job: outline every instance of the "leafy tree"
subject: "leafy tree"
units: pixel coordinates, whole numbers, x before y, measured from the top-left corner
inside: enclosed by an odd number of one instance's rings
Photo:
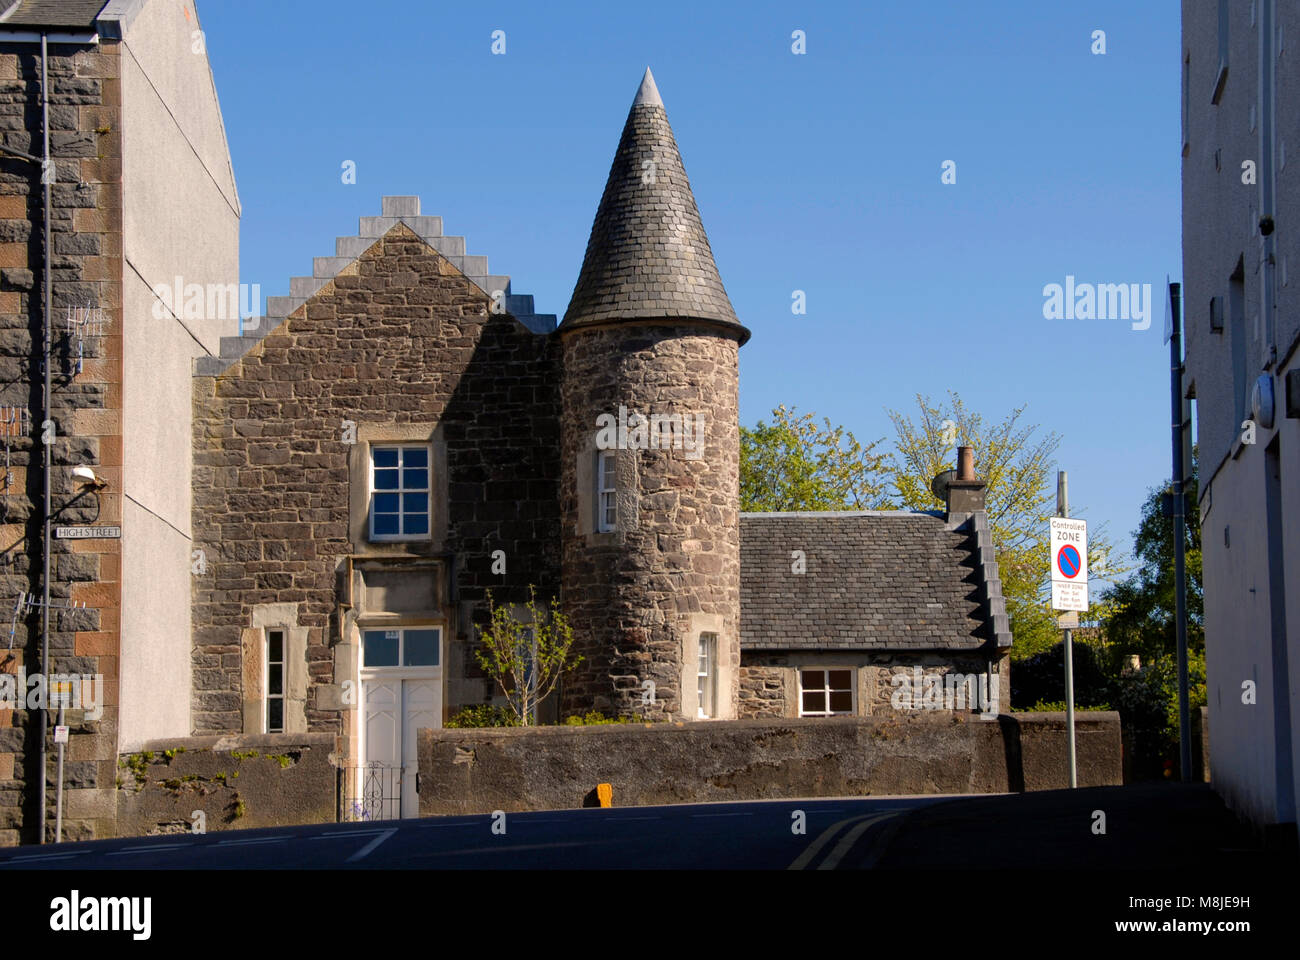
[[[850,431],[832,425],[823,417],[824,427],[817,426],[813,413],[796,415],[795,408],[782,405],[772,411],[772,424],[760,420],[754,428],[740,427],[740,490],[741,510],[748,512],[875,509],[887,504],[882,472],[884,456],[873,453],[880,440],[863,446]]]
[[[1174,518],[1164,513],[1165,488],[1152,488],[1142,506],[1139,527],[1134,533],[1134,552],[1139,561],[1138,570],[1130,577],[1114,585],[1107,595],[1111,610],[1104,624],[1105,639],[1112,654],[1126,661],[1135,654],[1145,664],[1165,655],[1176,655],[1174,531]],[[1190,508],[1185,514],[1185,547],[1187,590],[1187,634],[1189,651],[1204,650],[1203,604],[1200,521],[1197,508],[1198,466],[1194,449],[1191,479],[1186,486]]]
[[[1055,454],[1061,438],[1052,432],[1037,436],[1038,426],[1021,423],[1026,406],[1016,408],[997,424],[987,423],[981,414],[971,411],[952,390],[940,405],[919,394],[916,420],[896,410],[887,410],[897,432],[897,454],[888,464],[897,505],[922,511],[945,505],[929,489],[933,476],[954,466],[956,446],[973,447],[975,474],[986,482],[986,506],[1013,637],[1012,658],[1022,660],[1050,649],[1060,639],[1056,612],[1050,609],[1050,543],[1048,518],[1055,514]],[[1089,579],[1108,580],[1122,572],[1113,559],[1114,549],[1103,527],[1089,530]],[[1106,612],[1094,603],[1093,618]]]
[[[1055,454],[1061,439],[1054,433],[1039,435],[1037,426],[1023,423],[1024,405],[994,425],[967,408],[957,393],[953,392],[939,405],[918,394],[916,418],[888,408],[896,433],[895,451],[886,455],[874,452],[881,441],[863,446],[847,431],[824,418],[819,428],[812,413],[798,414],[781,406],[773,411],[774,422],[741,429],[740,486],[742,511],[776,511],[898,508],[928,510],[945,506],[929,489],[934,476],[953,467],[957,445],[973,446],[976,474],[986,482],[986,504],[1013,636],[1012,657],[1020,660],[1050,649],[1060,638],[1056,613],[1050,609],[1050,555],[1048,518],[1055,512]],[[1124,572],[1113,559],[1113,547],[1103,528],[1093,528],[1089,536],[1089,579],[1107,581]],[[1106,603],[1093,601],[1093,620],[1107,613]]]
[[[568,658],[575,638],[567,619],[559,609],[558,600],[552,597],[548,612],[537,607],[534,587],[530,585],[526,620],[517,620],[510,607],[496,606],[489,590],[487,595],[490,619],[487,627],[477,627],[480,641],[475,651],[475,658],[482,669],[497,681],[519,726],[536,724],[536,708],[554,689],[563,673],[580,663],[583,657]]]

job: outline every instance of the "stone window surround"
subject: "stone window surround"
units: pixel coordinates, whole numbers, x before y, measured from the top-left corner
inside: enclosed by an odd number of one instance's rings
[[[600,499],[596,489],[597,482],[596,431],[594,427],[582,435],[580,447],[576,455],[575,490],[578,506],[576,535],[584,538],[588,547],[615,545],[625,542],[627,532],[636,529],[639,523],[639,467],[636,449],[618,449],[611,451],[615,454],[616,520],[615,530],[601,532],[599,521]]]
[[[684,719],[701,722],[737,719],[737,705],[733,690],[739,664],[733,661],[735,644],[729,643],[722,614],[695,613],[688,616],[686,635],[682,639],[681,712]],[[699,639],[703,633],[716,634],[716,683],[715,717],[699,718],[698,681]]]
[[[241,631],[241,639],[244,685],[242,708],[244,734],[265,734],[267,722],[265,687],[265,661],[269,631],[282,630],[285,636],[284,715],[284,733],[306,733],[308,729],[305,709],[307,700],[308,674],[306,656],[309,628],[298,624],[298,603],[286,602],[253,605],[250,628]]]
[[[264,733],[284,732],[285,721],[284,710],[285,701],[288,647],[288,631],[284,628],[267,628],[265,631],[266,641],[263,645],[263,698],[266,705]],[[274,634],[279,634],[281,639],[280,658],[277,662],[281,668],[280,692],[275,694],[271,692],[270,671],[272,663],[270,652],[271,639]],[[279,730],[271,730],[270,709],[272,699],[279,699],[281,703],[281,721]]]
[[[348,451],[349,491],[349,537],[357,551],[375,555],[408,553],[411,544],[429,545],[433,552],[443,552],[447,539],[449,490],[445,433],[441,424],[423,423],[368,423],[357,421],[357,440]],[[370,540],[370,491],[371,447],[378,445],[397,444],[428,443],[430,450],[430,472],[431,500],[430,533],[429,537]]]
[[[367,444],[367,543],[424,542],[432,539],[433,507],[433,457],[432,444],[426,441],[413,443],[393,441],[377,441]],[[377,493],[393,493],[404,499],[408,492],[419,493],[419,490],[406,491],[404,475],[399,477],[399,486],[395,491],[379,490],[373,486],[375,472],[374,453],[377,448],[401,451],[399,455],[399,474],[405,471],[405,450],[424,450],[427,455],[425,470],[427,474],[427,502],[428,532],[421,534],[393,534],[377,535],[374,531],[374,515],[370,508]],[[407,514],[404,503],[399,499],[398,511],[399,525]]]
[[[596,462],[594,471],[596,486],[595,490],[596,532],[601,533],[613,532],[618,529],[618,511],[617,452],[610,450],[597,450],[595,454]],[[614,524],[608,522],[605,507],[605,495],[613,492],[614,502]],[[606,490],[605,481],[609,479],[609,471],[601,468],[607,461],[614,464],[612,489]]]
[[[818,664],[800,664],[794,668],[796,697],[795,702],[796,716],[816,719],[828,716],[858,716],[859,692],[859,669],[851,665],[839,663],[829,663],[824,665]],[[832,671],[848,671],[850,675],[849,690],[853,699],[852,708],[847,712],[830,712],[829,691],[829,675],[822,690],[827,690],[826,713],[805,713],[803,703],[804,686],[802,680],[802,673],[807,670],[814,670],[828,673]]]

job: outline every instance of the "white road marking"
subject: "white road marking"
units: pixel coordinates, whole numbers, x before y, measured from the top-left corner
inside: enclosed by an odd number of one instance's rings
[[[373,840],[371,842],[348,858],[345,862],[354,862],[363,859],[390,837],[397,832],[397,828],[391,828]]]
[[[112,856],[125,855],[144,852],[161,851],[187,848],[194,845],[186,842],[186,844],[172,844],[148,846],[139,846],[126,848],[105,854],[107,856]]]
[[[70,853],[20,857],[14,858],[0,862],[0,865],[10,864],[24,862],[33,862],[47,860],[54,860],[67,859],[81,855],[90,851],[79,851]]]
[[[374,836],[381,832],[380,830],[365,830],[361,831],[350,831],[311,836],[303,839],[314,840],[327,840],[337,838],[343,838],[365,836]]]
[[[293,838],[289,836],[284,836],[280,837],[256,838],[236,840],[223,840],[218,842],[215,846],[238,845],[254,845],[258,844],[282,842]]]

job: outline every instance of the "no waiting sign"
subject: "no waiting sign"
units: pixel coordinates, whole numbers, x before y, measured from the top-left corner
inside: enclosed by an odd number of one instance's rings
[[[1052,517],[1050,521],[1052,608],[1058,610],[1086,611],[1088,607],[1087,534],[1086,521],[1066,518]]]

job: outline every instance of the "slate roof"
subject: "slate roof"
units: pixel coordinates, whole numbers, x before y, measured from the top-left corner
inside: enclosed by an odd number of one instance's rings
[[[560,330],[626,320],[665,318],[687,318],[713,321],[738,330],[744,343],[750,333],[739,322],[720,279],[671,127],[651,72],[647,69],[625,125],[593,224],[580,274]]]
[[[871,650],[976,649],[995,638],[985,571],[971,527],[949,530],[942,514],[901,511],[851,513],[758,513],[741,515],[741,648],[754,650],[845,649]],[[806,574],[793,574],[791,552],[798,549],[806,554]],[[992,592],[998,596],[994,609],[1001,609],[1000,582]],[[997,646],[1010,645],[1008,634]]]
[[[86,29],[93,27],[100,12],[106,5],[107,0],[21,0],[16,5],[10,0],[0,0],[0,29],[16,27],[31,28],[49,27]]]

